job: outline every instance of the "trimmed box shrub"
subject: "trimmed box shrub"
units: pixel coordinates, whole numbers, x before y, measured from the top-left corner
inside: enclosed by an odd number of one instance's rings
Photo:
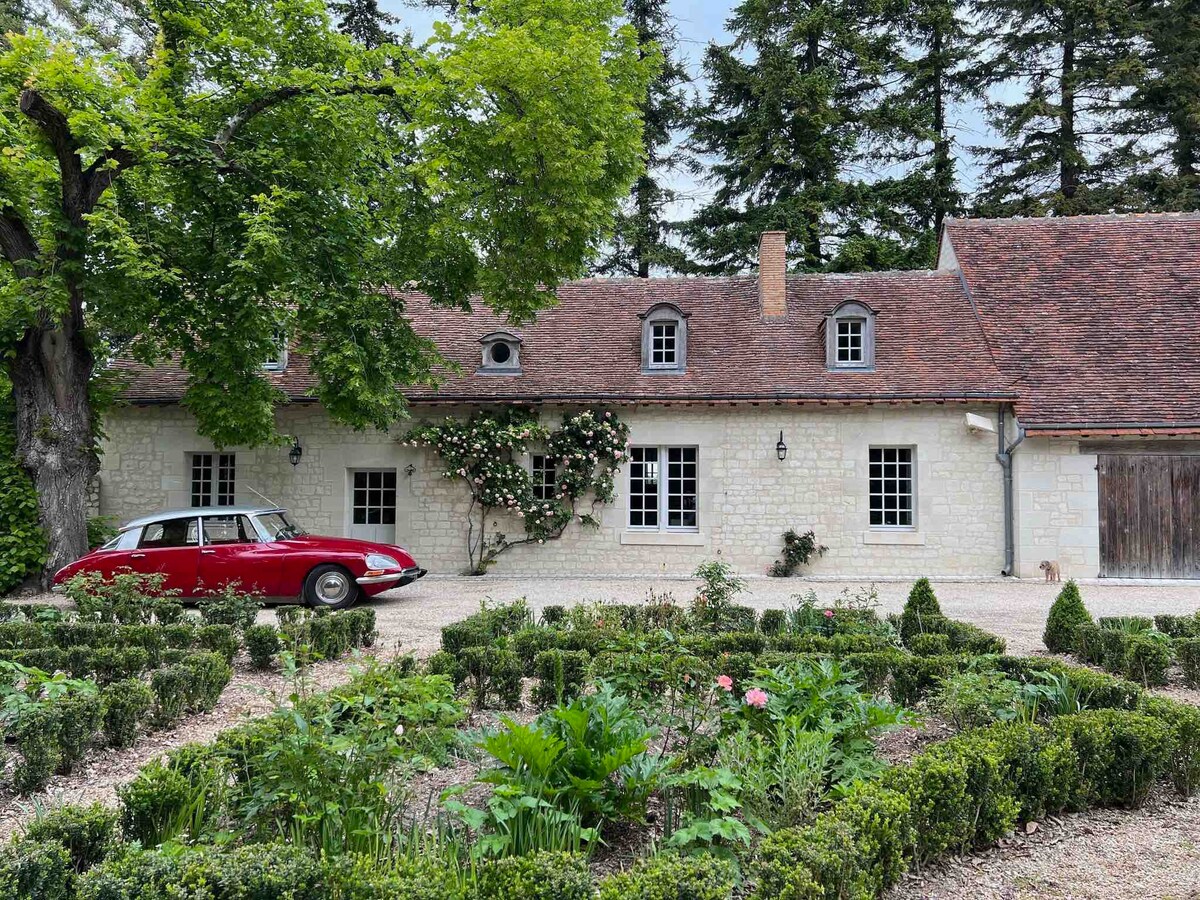
[[[951,649],[949,636],[944,634],[930,633],[921,633],[911,636],[909,643],[909,648],[911,652],[919,656],[939,656],[949,654]]]
[[[15,729],[16,745],[21,757],[14,771],[13,782],[20,793],[31,793],[43,787],[59,767],[62,757],[60,739],[61,719],[57,704],[43,703],[23,713]]]
[[[187,707],[192,676],[191,670],[181,663],[164,667],[153,672],[151,676],[151,689],[154,695],[152,722],[159,727],[168,727],[180,719]]]
[[[1127,634],[1122,672],[1130,679],[1146,686],[1159,686],[1167,684],[1167,674],[1173,658],[1171,642],[1166,636],[1153,632]]]
[[[63,805],[33,819],[21,840],[37,843],[56,842],[67,850],[73,870],[77,873],[81,873],[100,863],[112,850],[118,814],[98,802],[88,806]]]
[[[1076,630],[1080,625],[1093,624],[1093,620],[1083,603],[1078,586],[1074,580],[1069,580],[1063,587],[1050,608],[1042,641],[1051,653],[1068,653],[1076,647]]]
[[[0,897],[16,900],[74,900],[73,882],[74,874],[67,850],[58,841],[16,841],[0,850]]]
[[[706,855],[686,857],[662,853],[656,856],[638,861],[630,870],[607,877],[600,883],[598,900],[728,900],[732,895],[736,882],[736,869],[729,861]]]
[[[534,665],[534,671],[538,680],[532,694],[533,702],[542,709],[576,698],[581,693],[590,667],[591,657],[586,651],[547,650],[537,654]]]
[[[119,816],[122,833],[126,841],[139,841],[144,847],[156,847],[163,839],[170,826],[180,818],[185,808],[193,799],[195,790],[190,780],[174,766],[164,765],[161,761],[155,760],[141,768],[136,778],[118,788]]]
[[[194,646],[199,649],[215,652],[221,655],[227,663],[232,664],[239,646],[237,635],[231,626],[223,624],[213,624],[204,626],[196,630]]]
[[[777,635],[784,631],[787,621],[787,611],[780,609],[768,609],[763,611],[759,623],[759,628],[764,634],[771,635]]]
[[[1194,614],[1190,616],[1184,616],[1164,614],[1154,615],[1154,623],[1157,630],[1173,638],[1190,638],[1200,636],[1200,619]]]
[[[57,771],[61,774],[69,774],[94,742],[103,725],[104,711],[101,697],[98,692],[69,694],[51,702],[56,709],[59,733],[58,737],[60,756]]]
[[[526,856],[509,857],[482,864],[477,871],[477,881],[474,900],[594,900],[594,886],[586,860],[582,857],[565,853],[542,852]]]
[[[555,627],[561,625],[565,618],[566,610],[565,606],[559,605],[548,605],[543,608],[541,616],[541,625],[548,627]]]
[[[1200,687],[1200,638],[1195,637],[1179,638],[1174,641],[1175,654],[1181,669],[1184,683],[1193,688]]]
[[[1200,786],[1200,709],[1190,704],[1173,701],[1162,698],[1144,697],[1140,710],[1174,729],[1170,774],[1176,791],[1183,796],[1192,796]]]
[[[211,651],[199,651],[188,655],[183,661],[182,667],[189,671],[191,676],[186,695],[186,709],[190,712],[209,711],[215,708],[225,687],[232,678],[232,669],[226,660],[220,655]]]
[[[256,669],[263,670],[271,668],[277,655],[281,649],[281,645],[277,629],[273,625],[267,624],[248,626],[244,635],[246,646],[252,666]]]
[[[1078,757],[1079,780],[1068,807],[1081,810],[1093,806],[1111,806],[1136,807],[1143,801],[1155,779],[1167,772],[1174,751],[1172,727],[1150,716],[1114,710],[1090,710],[1079,714],[1057,717],[1050,725],[1052,732],[1068,737]]]
[[[513,708],[520,705],[523,670],[520,658],[511,650],[488,647],[467,647],[460,652],[458,661],[462,668],[465,680],[470,683],[474,704],[483,709],[493,698],[501,708]]]
[[[940,629],[929,627],[929,620],[933,618],[940,619],[944,618],[931,584],[927,578],[921,578],[913,585],[900,618],[900,635],[906,645],[911,636],[928,631],[936,631]]]
[[[154,702],[154,692],[139,679],[130,678],[110,684],[103,691],[101,697],[104,708],[104,734],[109,746],[116,748],[130,748],[136,741],[140,726],[146,719]]]

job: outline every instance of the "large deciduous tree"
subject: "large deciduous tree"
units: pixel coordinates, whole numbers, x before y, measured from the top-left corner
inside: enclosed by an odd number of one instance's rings
[[[83,42],[54,40],[38,30],[12,37],[0,60],[0,256],[0,350],[14,390],[18,458],[36,483],[51,572],[86,550],[86,489],[97,468],[89,390],[101,338],[149,364],[172,353],[189,373],[183,401],[216,445],[277,440],[273,410],[283,399],[260,374],[283,334],[311,358],[316,393],[332,416],[355,427],[386,427],[404,412],[397,385],[431,379],[437,354],[411,329],[400,297],[376,289],[386,283],[416,287],[442,304],[466,306],[475,293],[496,310],[523,319],[553,300],[547,289],[580,273],[641,165],[639,108],[654,66],[641,58],[634,29],[614,25],[622,10],[616,0],[492,0],[423,43],[369,49],[336,31],[319,0],[149,0],[154,50],[142,67]]]

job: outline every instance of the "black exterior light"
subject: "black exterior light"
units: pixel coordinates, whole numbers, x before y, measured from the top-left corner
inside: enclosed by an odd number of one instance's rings
[[[782,429],[776,447],[777,458],[782,462],[786,460],[788,449],[784,439]]]
[[[299,442],[298,438],[294,438],[294,442],[288,453],[288,457],[289,461],[293,467],[298,466],[301,460],[303,454],[303,450]]]

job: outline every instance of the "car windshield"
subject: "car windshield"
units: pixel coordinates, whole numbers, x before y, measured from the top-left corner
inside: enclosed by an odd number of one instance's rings
[[[289,521],[283,513],[273,512],[257,516],[257,520],[273,540],[284,540],[300,536],[306,533],[303,529]]]

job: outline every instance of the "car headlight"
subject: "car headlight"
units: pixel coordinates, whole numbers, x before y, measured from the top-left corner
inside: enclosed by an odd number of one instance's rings
[[[367,555],[365,560],[367,568],[372,570],[383,569],[392,569],[401,568],[397,560],[385,555],[373,553]]]

